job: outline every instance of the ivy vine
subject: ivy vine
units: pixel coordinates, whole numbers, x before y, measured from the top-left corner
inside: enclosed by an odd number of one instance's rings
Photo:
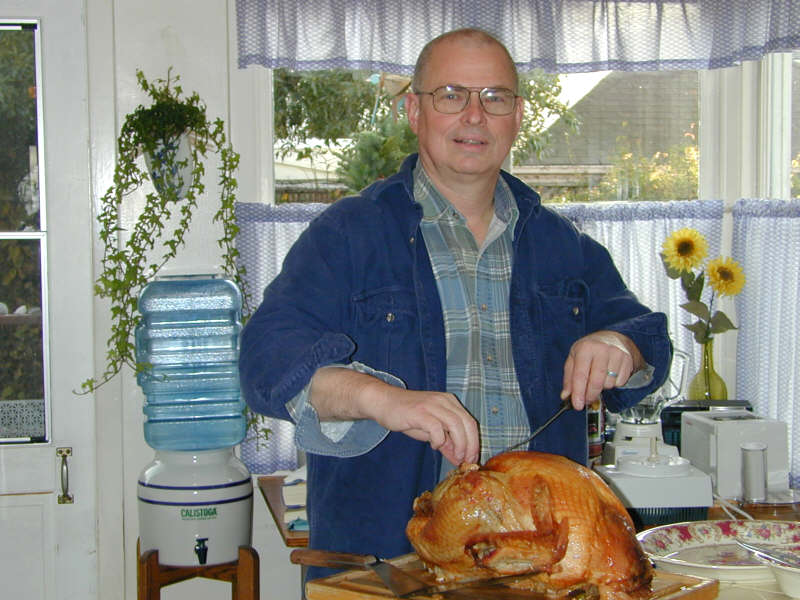
[[[112,184],[99,201],[99,236],[103,246],[102,271],[95,283],[95,295],[109,299],[112,323],[107,349],[105,370],[98,378],[89,378],[81,384],[82,393],[89,393],[111,380],[126,364],[138,373],[151,365],[136,361],[133,333],[141,317],[137,310],[138,295],[142,287],[154,278],[184,244],[198,200],[204,192],[204,161],[211,151],[219,155],[219,206],[212,220],[222,224],[222,237],[216,241],[222,250],[222,270],[242,291],[245,315],[249,313],[248,295],[244,287],[244,268],[237,264],[235,205],[237,182],[234,176],[240,158],[227,141],[222,119],[209,120],[205,106],[196,92],[184,97],[178,76],[172,77],[170,68],[165,79],[147,80],[140,69],[136,73],[139,86],[153,100],[150,106],[139,106],[126,116],[117,141],[118,155]],[[146,195],[144,205],[125,243],[121,245],[120,209],[124,199],[149,181],[154,185]],[[140,155],[150,156],[152,172],[172,174],[172,184],[160,177],[152,180],[148,169],[141,167]],[[190,158],[179,159],[179,143],[182,135],[190,137]],[[159,241],[164,250],[161,256],[154,259],[150,256]],[[188,184],[182,180],[180,173],[191,166],[191,175]],[[173,215],[178,220],[170,232],[166,228],[174,222]]]

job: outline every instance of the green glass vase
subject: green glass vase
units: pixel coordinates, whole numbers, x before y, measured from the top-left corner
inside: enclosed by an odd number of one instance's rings
[[[703,344],[702,359],[700,368],[689,384],[687,395],[689,400],[727,400],[727,388],[723,378],[714,370],[713,343],[713,338]]]

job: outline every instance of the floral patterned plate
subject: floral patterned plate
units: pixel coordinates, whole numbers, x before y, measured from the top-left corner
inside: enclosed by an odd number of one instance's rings
[[[752,520],[712,520],[669,524],[642,531],[636,535],[644,550],[658,568],[674,573],[716,579],[722,582],[743,581],[770,581],[775,580],[767,564],[736,543],[736,538],[761,544],[769,544],[800,553],[800,521]]]

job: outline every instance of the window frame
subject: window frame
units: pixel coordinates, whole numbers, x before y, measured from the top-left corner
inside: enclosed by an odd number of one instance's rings
[[[42,64],[41,24],[39,19],[11,18],[1,18],[0,29],[13,29],[32,28],[34,33],[34,47],[37,125],[37,163],[39,194],[39,229],[35,231],[0,231],[0,242],[7,240],[29,240],[38,241],[39,247],[41,308],[42,348],[43,406],[45,427],[44,440],[32,440],[24,438],[0,438],[2,444],[13,443],[49,444],[52,438],[51,423],[51,410],[52,396],[51,392],[50,319],[48,285],[48,230],[46,181],[44,165],[45,138],[44,129],[44,107],[43,98],[44,94]]]

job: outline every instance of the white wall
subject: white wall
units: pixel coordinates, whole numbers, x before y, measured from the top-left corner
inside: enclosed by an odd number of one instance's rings
[[[142,69],[149,80],[166,77],[169,66],[179,77],[185,93],[197,91],[207,106],[209,117],[222,117],[233,130],[231,139],[242,156],[238,178],[240,185],[240,199],[254,200],[272,185],[271,164],[262,160],[258,150],[271,138],[271,121],[261,102],[255,101],[256,95],[269,92],[269,81],[263,71],[254,73],[235,70],[234,1],[162,0],[85,0],[88,35],[88,52],[91,174],[93,212],[97,213],[97,201],[112,182],[116,136],[125,114],[147,98],[137,85],[135,69]],[[99,517],[99,599],[134,599],[136,595],[136,542],[138,535],[136,487],[138,473],[152,459],[153,451],[145,444],[142,432],[142,395],[132,376],[128,372],[100,389],[96,395]],[[260,555],[262,596],[291,599],[300,597],[300,569],[288,561],[288,554],[257,488],[254,497],[254,546]],[[207,203],[201,199],[186,246],[177,259],[177,267],[187,272],[206,272],[217,265],[220,254],[215,242],[220,233],[210,220],[215,208],[216,177],[208,164]],[[230,598],[230,584],[204,579],[196,579],[166,587],[161,594],[165,600]],[[95,301],[95,372],[102,371],[109,325],[108,307],[103,300]],[[140,196],[122,211],[124,225],[133,222]],[[95,264],[85,266],[98,274],[100,247],[95,242]]]

